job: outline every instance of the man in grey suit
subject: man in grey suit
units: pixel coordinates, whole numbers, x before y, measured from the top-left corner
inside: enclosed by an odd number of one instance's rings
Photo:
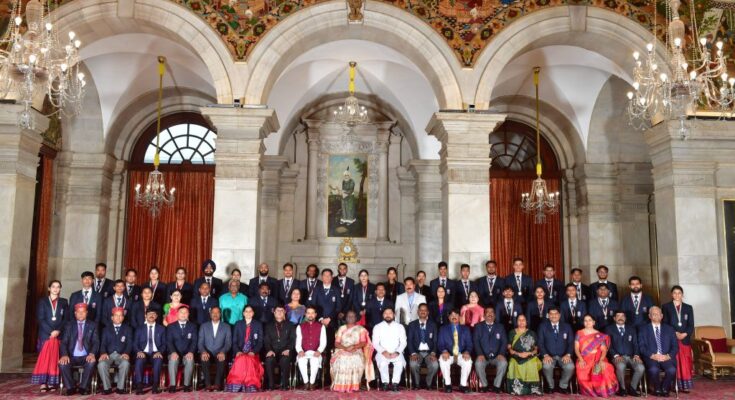
[[[210,321],[204,323],[200,326],[198,338],[198,351],[200,355],[202,369],[204,376],[205,387],[208,391],[223,390],[223,383],[224,373],[227,360],[226,356],[230,351],[232,343],[232,333],[231,328],[228,324],[221,320],[221,309],[217,306],[213,306],[210,310]],[[216,362],[216,374],[214,385],[212,385],[210,373],[210,362]]]

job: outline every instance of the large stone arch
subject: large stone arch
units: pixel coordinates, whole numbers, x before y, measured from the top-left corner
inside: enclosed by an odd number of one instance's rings
[[[462,109],[462,94],[458,78],[461,68],[455,56],[442,38],[432,28],[416,17],[406,12],[397,11],[393,6],[375,2],[367,4],[364,11],[364,23],[350,26],[347,22],[345,3],[337,0],[315,5],[300,11],[281,22],[267,33],[254,49],[248,60],[249,78],[245,94],[245,104],[266,103],[272,87],[280,75],[297,56],[307,50],[334,38],[344,39],[349,38],[374,41],[393,48],[405,54],[422,72],[431,85],[440,107],[444,109]]]

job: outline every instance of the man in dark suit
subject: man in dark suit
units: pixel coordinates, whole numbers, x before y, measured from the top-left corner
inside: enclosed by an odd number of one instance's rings
[[[259,284],[258,292],[258,296],[253,298],[249,298],[248,304],[252,305],[255,312],[255,319],[259,321],[264,326],[273,321],[274,316],[273,313],[277,303],[275,298],[270,295],[270,286],[265,282]]]
[[[436,291],[439,286],[443,286],[446,291],[446,299],[450,299],[453,301],[455,296],[456,290],[456,285],[455,281],[449,278],[448,273],[448,265],[445,261],[441,261],[438,265],[438,270],[439,276],[436,278],[430,281],[430,285],[432,296],[436,300]]]
[[[662,323],[663,314],[660,308],[656,306],[652,306],[649,310],[649,317],[651,322],[642,326],[638,330],[638,341],[641,357],[644,361],[646,368],[648,380],[653,386],[655,391],[655,395],[661,397],[668,397],[671,386],[676,376],[676,355],[678,352],[678,343],[675,334],[675,330],[670,326]],[[662,371],[665,373],[663,379],[659,376]]]
[[[368,330],[372,332],[373,327],[383,321],[383,311],[387,308],[393,309],[394,305],[392,301],[385,297],[385,286],[382,282],[375,285],[375,296],[366,302],[366,321]]]
[[[321,275],[322,281],[322,285],[316,289],[314,294],[315,298],[315,304],[317,308],[320,322],[325,326],[327,333],[328,345],[327,349],[333,348],[335,330],[338,326],[338,314],[341,307],[341,300],[338,286],[332,281],[332,271],[329,269],[324,269]]]
[[[279,280],[277,284],[277,290],[275,294],[279,305],[283,305],[288,304],[291,299],[291,294],[295,289],[299,289],[301,285],[300,281],[293,276],[294,268],[291,263],[287,263],[282,266],[284,278]]]
[[[132,353],[133,331],[129,325],[123,323],[124,317],[124,311],[121,307],[113,308],[111,320],[112,324],[107,326],[103,331],[100,343],[100,354],[97,367],[103,386],[103,394],[107,395],[112,393],[109,370],[111,365],[115,365],[117,378],[117,388],[116,392],[119,394],[126,394],[125,389],[130,363],[130,354]]]
[[[99,322],[102,328],[103,328],[111,323],[112,309],[115,308],[120,307],[124,309],[125,322],[127,322],[127,315],[129,314],[133,301],[129,300],[125,291],[126,286],[124,280],[116,280],[114,283],[114,291],[113,295],[107,297],[104,301],[102,312]]]
[[[608,296],[612,300],[619,301],[618,292],[618,288],[616,284],[607,280],[608,274],[608,267],[604,265],[599,265],[596,270],[598,277],[598,281],[590,284],[590,289],[592,296],[597,296],[597,290],[600,284],[606,284],[609,290]]]
[[[100,345],[98,328],[95,322],[87,320],[87,304],[79,303],[74,308],[75,319],[68,322],[61,336],[59,367],[65,388],[63,395],[70,396],[78,392],[81,395],[87,395],[89,391],[89,385],[96,366],[96,354],[99,350]],[[73,368],[81,366],[84,368],[78,387],[73,376]]]
[[[190,312],[190,319],[200,325],[210,320],[210,310],[214,307],[219,305],[218,299],[210,293],[210,285],[203,281],[199,286],[198,292],[199,296],[195,296],[192,298]]]
[[[134,380],[136,388],[136,394],[140,395],[144,394],[143,387],[144,368],[149,362],[152,367],[152,394],[162,393],[159,387],[161,369],[163,362],[163,355],[166,351],[166,329],[163,325],[156,323],[158,316],[157,309],[149,308],[146,314],[146,322],[135,331],[135,340],[133,344],[133,349],[136,354]]]
[[[138,301],[140,296],[141,291],[141,287],[137,283],[137,271],[131,268],[126,270],[125,275],[125,294],[128,299],[132,302]]]
[[[224,285],[222,280],[213,276],[213,275],[216,270],[216,264],[212,259],[207,259],[202,263],[201,270],[203,276],[198,278],[194,281],[193,289],[195,293],[199,293],[199,288],[201,284],[205,282],[210,285],[210,291],[211,295],[217,298],[226,292],[227,287]]]
[[[346,312],[352,308],[352,294],[354,291],[355,283],[353,279],[347,276],[348,271],[348,267],[346,263],[340,263],[338,266],[338,275],[336,281],[339,289],[341,306],[338,315],[338,320],[343,320]]]
[[[637,389],[640,381],[645,373],[645,367],[639,353],[637,333],[635,328],[631,325],[626,325],[626,317],[623,311],[617,310],[614,315],[615,323],[607,326],[605,332],[610,338],[610,346],[608,350],[608,354],[616,368],[616,374],[619,384],[618,396],[626,396],[625,374],[626,368],[630,367],[632,371],[632,375],[630,385],[627,390],[627,394],[636,397],[640,397],[641,393]]]
[[[626,320],[634,326],[638,328],[650,322],[648,315],[650,310],[654,305],[652,298],[643,292],[642,282],[640,278],[636,276],[631,276],[629,280],[630,295],[623,297],[620,303],[620,307],[626,314]]]
[[[142,289],[139,301],[133,303],[131,306],[130,312],[128,316],[128,320],[133,330],[137,330],[141,326],[145,324],[147,311],[151,308],[155,309],[157,311],[157,315],[162,315],[162,307],[153,300],[153,291],[149,286]]]
[[[409,364],[414,384],[414,390],[430,388],[438,370],[437,349],[437,327],[435,323],[429,319],[429,308],[427,304],[423,303],[418,306],[418,319],[413,321],[408,325],[407,342],[407,351],[409,355]],[[426,364],[427,372],[425,383],[422,383],[420,379],[420,369],[422,364]]]
[[[574,353],[574,333],[570,325],[561,321],[561,316],[558,308],[553,308],[549,310],[549,320],[542,323],[539,329],[538,335],[539,343],[539,353],[543,364],[542,371],[548,385],[544,388],[546,393],[553,393],[555,386],[553,371],[556,366],[562,368],[562,373],[559,384],[559,392],[563,394],[570,394],[569,384],[570,380],[574,375],[575,368],[572,356]]]
[[[456,289],[454,305],[459,308],[469,303],[469,294],[474,291],[477,292],[477,288],[474,282],[469,279],[470,273],[470,264],[462,264],[460,268],[460,280],[456,281],[455,286]]]
[[[242,354],[244,354],[246,342],[245,341],[246,333],[249,326],[250,328],[250,334],[249,338],[250,346],[248,353],[254,355],[260,354],[263,346],[263,327],[261,323],[254,319],[255,312],[252,306],[248,305],[243,311],[244,319],[237,322],[233,329],[233,340],[232,353],[233,359]]]
[[[522,304],[514,299],[514,288],[507,285],[503,289],[503,298],[495,304],[495,314],[498,319],[498,322],[503,325],[507,333],[514,328],[518,316],[523,314]]]
[[[460,381],[460,392],[469,394],[468,379],[472,369],[472,364],[471,354],[473,350],[473,342],[470,330],[468,326],[459,324],[459,312],[455,309],[450,314],[450,323],[443,326],[439,331],[437,347],[440,354],[439,360],[439,364],[444,380],[446,393],[452,393],[451,372],[451,365],[456,364],[461,368]]]
[[[168,325],[166,332],[168,358],[169,388],[169,393],[176,393],[176,381],[179,363],[183,363],[184,371],[183,388],[184,392],[192,392],[192,385],[191,385],[195,361],[194,357],[197,351],[198,339],[197,340],[198,330],[196,324],[189,322],[189,310],[187,306],[183,306],[178,309],[177,315],[178,317],[178,322]]]
[[[274,377],[274,371],[277,364],[280,377],[280,383],[279,388],[282,390],[289,390],[290,365],[295,356],[296,327],[285,319],[286,316],[284,307],[279,305],[275,307],[274,316],[274,321],[266,325],[264,332],[264,344],[263,351],[265,354],[266,390],[274,390],[276,387]]]
[[[95,277],[93,285],[93,290],[96,292],[104,299],[112,295],[114,291],[113,288],[113,281],[106,278],[107,265],[101,262],[96,264],[95,269]]]
[[[475,282],[481,304],[486,307],[495,307],[496,303],[502,299],[502,290],[504,286],[504,280],[497,275],[497,264],[495,260],[488,260],[485,264],[487,275],[484,277],[478,278]]]
[[[98,321],[102,313],[103,303],[104,297],[94,290],[94,274],[90,271],[86,271],[81,274],[81,290],[72,293],[69,300],[69,307],[68,314],[72,315],[77,304],[83,303],[87,305],[88,319],[92,321]]]
[[[572,283],[566,284],[566,299],[562,301],[560,305],[561,321],[571,325],[574,331],[582,329],[583,325],[583,318],[587,311],[586,304],[578,299],[576,286]]]
[[[532,300],[533,280],[529,275],[523,273],[525,268],[523,258],[517,257],[513,259],[513,266],[512,264],[513,273],[505,277],[505,286],[510,286],[513,290],[513,298],[524,306]]]
[[[555,267],[550,264],[546,264],[544,268],[544,278],[537,281],[535,287],[543,287],[545,291],[545,301],[559,306],[561,301],[564,297],[565,288],[563,282],[555,278]]]
[[[204,378],[205,387],[208,391],[223,390],[223,381],[227,358],[232,346],[232,329],[228,324],[221,320],[221,310],[217,304],[210,309],[210,320],[202,324],[199,328],[197,349],[200,355],[201,367]],[[216,374],[214,384],[211,383],[210,365],[213,361],[216,365]]]
[[[319,272],[318,266],[314,264],[307,265],[306,275],[306,279],[300,281],[301,287],[300,287],[302,294],[302,303],[306,305],[314,305],[316,300],[314,294],[316,289],[321,286],[321,282],[318,278]]]
[[[503,381],[508,365],[505,355],[507,351],[507,334],[502,324],[495,323],[495,310],[489,306],[484,309],[484,317],[485,321],[476,325],[474,329],[473,341],[474,343],[474,351],[477,357],[475,361],[475,368],[480,384],[480,392],[484,393],[488,391],[488,385],[486,367],[491,364],[496,369],[496,373],[493,384],[492,391],[498,394],[502,392]]]
[[[608,325],[614,323],[614,313],[618,308],[617,302],[610,297],[608,288],[606,284],[602,283],[597,286],[597,295],[588,303],[588,313],[592,316],[595,321],[595,330],[604,331]]]
[[[572,268],[571,273],[571,281],[570,283],[574,285],[577,290],[577,299],[585,303],[587,303],[591,300],[593,296],[589,286],[585,285],[582,281],[583,275],[583,271],[579,268]]]
[[[254,298],[260,295],[260,283],[266,283],[269,289],[269,293],[276,293],[278,284],[277,280],[269,275],[269,267],[267,263],[261,263],[258,267],[258,275],[250,279],[248,288],[249,286],[248,298]]]

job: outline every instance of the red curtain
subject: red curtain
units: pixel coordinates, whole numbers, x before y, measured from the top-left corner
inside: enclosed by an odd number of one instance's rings
[[[535,224],[533,215],[525,214],[520,207],[521,194],[530,190],[534,178],[522,178],[490,178],[491,251],[492,256],[498,263],[499,273],[503,276],[510,274],[512,270],[512,258],[519,257],[524,259],[527,272],[535,279],[541,279],[544,265],[550,263],[555,266],[558,278],[563,280],[561,225],[561,214],[547,215],[546,224]],[[559,178],[545,178],[549,191],[559,191]]]
[[[211,257],[212,246],[214,197],[214,171],[199,172],[185,171],[165,171],[164,176],[167,187],[176,187],[176,199],[173,207],[164,207],[157,218],[152,218],[145,207],[136,207],[134,199],[136,183],[145,186],[149,170],[134,170],[129,172],[127,219],[125,250],[125,266],[139,270],[139,281],[144,282],[148,277],[149,268],[155,265],[160,269],[162,281],[169,282],[174,280],[175,269],[182,265],[187,271],[187,280],[192,281],[199,276],[202,261]]]

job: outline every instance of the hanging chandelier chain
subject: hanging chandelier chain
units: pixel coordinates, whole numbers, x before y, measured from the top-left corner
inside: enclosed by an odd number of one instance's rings
[[[344,125],[349,127],[353,127],[356,125],[369,123],[368,111],[365,107],[360,105],[359,101],[355,95],[355,80],[357,63],[354,61],[349,61],[349,72],[348,95],[343,105],[340,105],[337,109],[333,111],[333,117],[332,122]]]

